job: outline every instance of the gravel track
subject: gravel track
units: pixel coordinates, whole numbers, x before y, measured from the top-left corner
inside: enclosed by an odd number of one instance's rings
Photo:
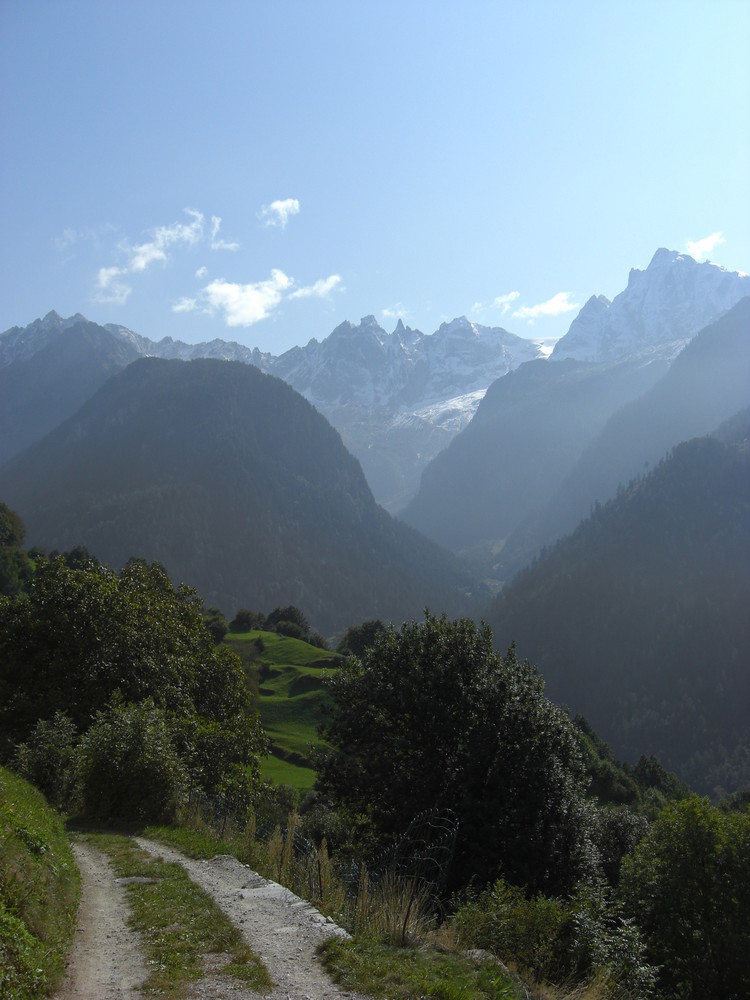
[[[272,991],[260,993],[247,990],[242,984],[216,973],[217,957],[208,956],[204,978],[189,986],[189,995],[197,1000],[216,998],[236,1000],[367,1000],[336,986],[319,963],[315,953],[317,946],[328,937],[347,935],[331,921],[287,889],[264,878],[230,856],[222,855],[209,860],[194,861],[163,845],[136,836],[135,843],[151,855],[183,865],[192,880],[211,897],[239,930],[253,951],[261,957],[275,985]],[[140,988],[149,972],[137,934],[128,927],[128,909],[125,889],[118,881],[105,855],[88,844],[75,844],[74,850],[82,875],[82,895],[76,939],[65,981],[55,1000],[135,1000],[144,996]]]

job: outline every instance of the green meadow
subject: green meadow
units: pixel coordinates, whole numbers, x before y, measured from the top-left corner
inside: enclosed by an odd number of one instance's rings
[[[303,641],[271,632],[253,630],[242,633],[229,633],[224,640],[241,658],[250,683],[258,692],[258,706],[263,726],[271,741],[272,753],[263,763],[262,771],[264,778],[305,791],[311,788],[315,779],[311,749],[322,744],[317,732],[326,695],[322,682],[342,659],[338,654],[311,645]]]

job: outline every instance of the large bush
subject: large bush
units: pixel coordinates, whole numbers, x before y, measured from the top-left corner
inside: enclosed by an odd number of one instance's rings
[[[132,820],[146,822],[163,822],[173,818],[179,796],[186,784],[186,774],[172,740],[164,713],[149,701],[136,705],[114,705],[108,711],[98,713],[96,720],[82,739],[79,750],[80,795],[84,816],[95,821]]]

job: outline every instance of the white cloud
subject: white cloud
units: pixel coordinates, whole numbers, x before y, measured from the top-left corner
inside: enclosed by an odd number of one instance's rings
[[[310,297],[325,298],[339,285],[342,279],[339,275],[334,274],[324,279],[318,279],[313,285],[302,287],[291,293],[290,299],[306,298]]]
[[[201,279],[207,276],[208,272],[208,268],[206,266],[202,266],[196,270],[195,275],[196,279]]]
[[[181,297],[172,307],[172,311],[176,313],[181,313],[192,312],[198,308],[198,303],[197,299],[188,297]]]
[[[511,304],[520,297],[520,292],[516,291],[512,291],[504,295],[499,296],[494,299],[492,304],[494,308],[500,308],[503,315],[509,311]]]
[[[133,247],[124,248],[129,257],[128,270],[138,272],[145,270],[148,265],[155,261],[167,261],[167,250],[174,244],[194,245],[203,238],[203,228],[204,218],[202,213],[192,209],[185,209],[186,214],[192,217],[192,221],[186,224],[177,222],[167,226],[158,227],[155,231],[153,239]]]
[[[386,307],[381,310],[381,314],[385,319],[394,320],[403,319],[408,316],[408,311],[404,305],[400,302],[398,302],[392,307]]]
[[[97,283],[94,296],[97,302],[123,305],[129,296],[132,289],[122,281],[118,280],[121,275],[127,273],[125,269],[114,266],[107,268],[101,267],[97,274]]]
[[[281,302],[283,292],[293,284],[292,279],[278,269],[273,269],[269,280],[248,284],[240,284],[218,279],[211,282],[204,290],[205,297],[211,307],[223,312],[226,324],[230,326],[249,326],[266,318]]]
[[[556,316],[580,308],[579,304],[568,302],[569,292],[559,292],[550,299],[545,302],[529,307],[522,307],[513,312],[513,318],[526,319],[531,322],[541,316]]]
[[[240,249],[240,242],[221,240],[217,239],[218,234],[221,224],[221,217],[216,216],[212,216],[211,223],[210,248],[213,250],[220,250],[235,251]]]
[[[686,251],[697,261],[701,260],[712,252],[716,246],[725,243],[725,239],[720,232],[715,232],[708,236],[695,241],[688,241],[686,245]]]
[[[236,251],[240,249],[240,243],[236,241],[215,240],[211,244],[211,250],[217,250]]]
[[[270,226],[284,229],[290,216],[298,214],[300,210],[300,205],[299,200],[292,198],[281,200],[275,200],[269,205],[262,207],[258,217],[263,221],[265,226],[270,227]]]

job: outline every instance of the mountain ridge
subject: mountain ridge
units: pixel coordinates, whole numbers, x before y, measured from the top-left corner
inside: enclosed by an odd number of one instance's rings
[[[474,580],[454,557],[393,518],[376,504],[358,462],[345,448],[338,433],[314,407],[286,383],[247,364],[206,359],[188,361],[140,358],[112,377],[72,417],[0,468],[0,496],[25,520],[28,544],[63,550],[83,544],[103,561],[118,568],[134,555],[163,563],[175,581],[194,585],[205,600],[231,614],[240,607],[271,608],[280,604],[297,604],[321,632],[330,634],[358,620],[418,615],[427,604],[458,613],[473,605]]]

